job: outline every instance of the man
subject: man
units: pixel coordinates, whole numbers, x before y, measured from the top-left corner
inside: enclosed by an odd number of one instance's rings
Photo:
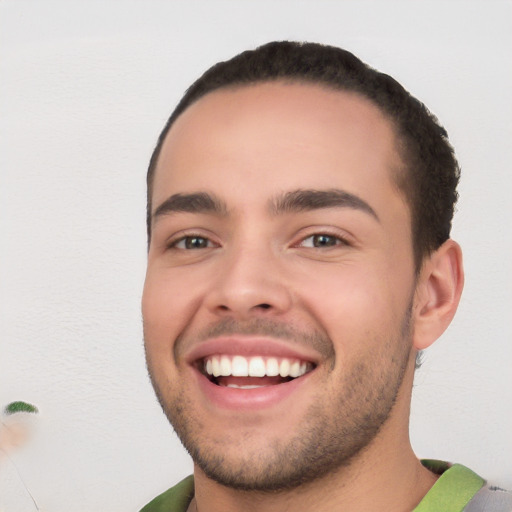
[[[388,76],[371,69],[348,52],[319,44],[271,43],[212,67],[189,89],[163,129],[148,171],[148,266],[143,298],[144,333],[148,368],[159,402],[194,461],[194,474],[147,505],[143,511],[370,511],[483,510],[481,503],[491,501],[495,510],[512,510],[511,496],[487,487],[481,478],[463,466],[416,459],[409,442],[408,421],[416,355],[439,338],[455,314],[464,282],[460,247],[449,236],[460,171],[445,132],[425,107]]]

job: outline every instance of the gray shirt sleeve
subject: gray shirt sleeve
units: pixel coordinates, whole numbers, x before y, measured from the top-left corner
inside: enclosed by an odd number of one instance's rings
[[[486,485],[479,490],[464,509],[463,512],[512,512],[512,493],[496,487]]]

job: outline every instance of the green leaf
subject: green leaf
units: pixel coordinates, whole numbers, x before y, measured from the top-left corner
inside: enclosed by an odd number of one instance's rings
[[[4,413],[8,415],[20,412],[34,413],[38,413],[37,407],[31,404],[21,401],[16,401],[8,404],[4,409]]]

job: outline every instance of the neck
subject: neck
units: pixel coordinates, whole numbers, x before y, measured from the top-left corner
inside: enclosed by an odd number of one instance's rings
[[[355,463],[323,478],[290,491],[268,493],[239,491],[227,488],[210,480],[199,470],[195,470],[196,486],[195,504],[197,512],[236,512],[242,510],[249,512],[278,512],[302,510],[320,512],[336,510],[344,510],[352,512],[369,512],[387,510],[397,512],[409,512],[414,509],[435,482],[436,477],[422,466],[410,450],[410,454],[401,456],[400,461],[386,458],[370,463],[366,460]]]

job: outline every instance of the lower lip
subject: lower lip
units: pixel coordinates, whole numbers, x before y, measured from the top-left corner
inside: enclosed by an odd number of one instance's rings
[[[201,391],[206,397],[208,401],[218,407],[225,409],[250,410],[258,410],[274,406],[285,400],[292,394],[298,390],[308,379],[312,372],[310,372],[303,376],[284,383],[266,386],[250,389],[243,389],[220,386],[213,383],[201,373],[195,369],[193,369],[196,378]]]

